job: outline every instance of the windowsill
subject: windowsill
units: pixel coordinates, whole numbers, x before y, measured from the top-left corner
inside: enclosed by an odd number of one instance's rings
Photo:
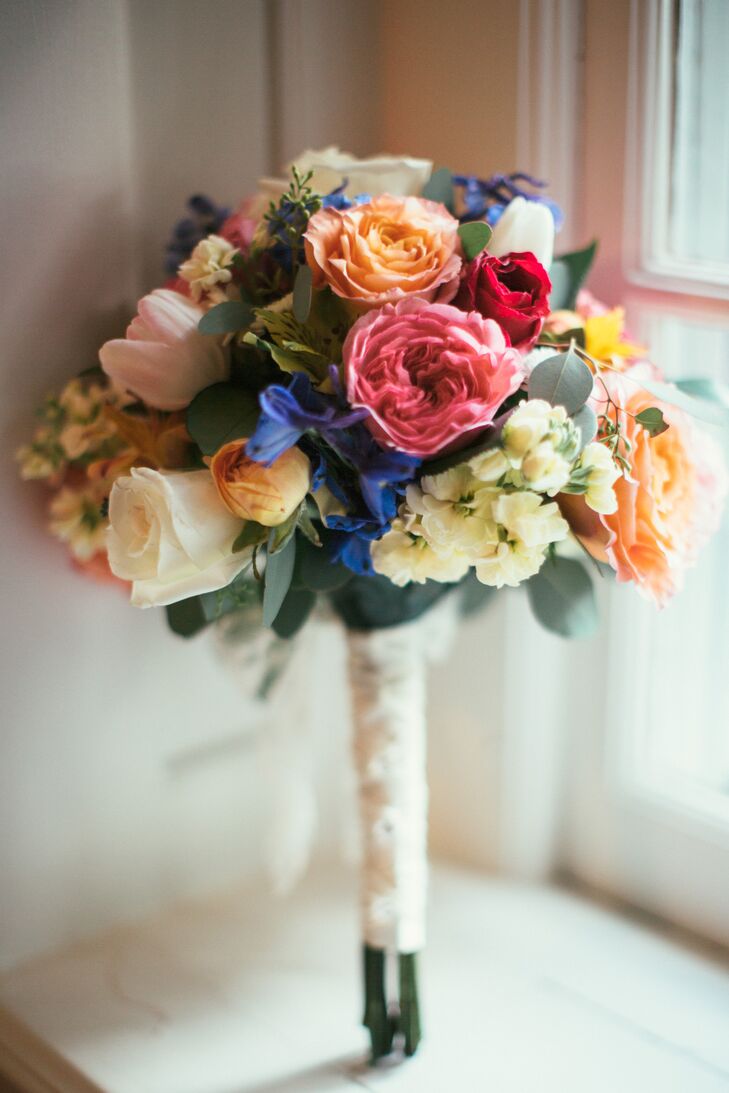
[[[354,875],[347,873],[316,874],[286,901],[244,889],[207,903],[179,909],[152,921],[111,933],[11,970],[0,978],[0,1072],[12,1054],[23,1090],[105,1090],[111,1093],[335,1093],[386,1088],[389,1093],[479,1093],[487,1089],[499,1093],[640,1093],[670,1089],[672,1093],[716,1093],[729,1090],[729,974],[718,962],[628,918],[559,888],[527,886],[441,866],[434,870],[431,897],[431,942],[421,970],[427,1040],[416,1058],[398,1068],[369,1069],[362,1063],[366,1036],[359,1026],[359,966]]]

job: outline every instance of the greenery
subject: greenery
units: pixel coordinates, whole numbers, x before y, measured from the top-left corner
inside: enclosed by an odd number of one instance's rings
[[[260,411],[256,397],[244,387],[229,383],[219,383],[206,388],[198,394],[187,409],[186,421],[189,434],[204,455],[213,455],[221,447],[230,441],[250,437],[255,429]]]
[[[597,630],[598,616],[592,582],[588,573],[580,562],[555,555],[545,561],[538,573],[525,583],[531,608],[535,616],[544,627],[554,633],[567,638],[586,638]]]
[[[588,246],[581,250],[567,253],[555,258],[549,270],[552,287],[550,298],[550,310],[574,309],[578,292],[585,280],[595,259],[597,248],[597,241],[593,241]]]
[[[573,415],[584,406],[592,391],[593,385],[593,375],[590,369],[571,348],[565,352],[540,362],[531,373],[528,384],[528,394],[530,399],[542,399],[554,405],[562,405],[569,415]]]
[[[458,234],[461,240],[464,254],[467,261],[471,261],[479,255],[487,245],[492,235],[492,230],[485,222],[477,221],[463,224],[458,229]]]

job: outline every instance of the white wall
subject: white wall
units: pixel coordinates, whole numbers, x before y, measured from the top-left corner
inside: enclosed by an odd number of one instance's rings
[[[30,434],[35,404],[71,373],[93,363],[99,343],[120,331],[138,294],[158,281],[161,246],[187,195],[200,189],[231,203],[300,148],[335,143],[362,154],[383,149],[431,155],[440,163],[473,170],[511,169],[530,111],[514,94],[516,65],[526,63],[519,33],[525,5],[452,3],[444,23],[442,4],[356,0],[219,0],[203,5],[191,0],[5,0],[1,14],[2,144],[0,190],[3,247],[0,337],[3,523],[2,766],[0,770],[0,874],[3,886],[0,963],[4,963],[258,869],[268,791],[255,759],[256,721],[204,638],[189,645],[167,634],[162,613],[132,611],[116,591],[93,585],[70,570],[64,550],[44,532],[43,491],[18,482],[9,454]],[[503,826],[513,752],[503,748],[505,721],[514,720],[514,700],[504,679],[505,651],[535,632],[522,602],[510,600],[462,628],[451,662],[434,670],[431,735],[432,842],[435,850],[483,865],[503,858]],[[343,675],[341,640],[327,629],[318,637],[319,667],[310,684],[316,708],[307,721],[314,739],[322,809],[320,844],[331,847],[339,838],[348,726],[343,681],[325,702],[320,695]],[[555,806],[546,790],[531,816],[543,837],[523,867],[537,873],[551,858],[549,827]],[[494,49],[483,66],[464,54],[469,28]],[[518,747],[551,750],[551,736],[518,737]]]

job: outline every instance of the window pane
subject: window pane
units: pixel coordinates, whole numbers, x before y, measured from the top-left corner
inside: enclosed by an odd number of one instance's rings
[[[676,25],[673,146],[672,150],[669,252],[674,257],[729,265],[729,63],[729,0],[680,0]]]

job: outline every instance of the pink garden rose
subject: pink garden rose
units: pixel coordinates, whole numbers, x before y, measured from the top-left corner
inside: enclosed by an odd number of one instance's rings
[[[310,218],[304,238],[307,262],[312,269],[315,287],[329,286],[335,294],[364,308],[376,307],[410,297],[444,301],[450,301],[456,293],[461,265],[458,222],[442,204],[415,197],[399,197],[383,194],[369,202],[343,211],[330,208],[321,209]]]
[[[381,445],[424,458],[463,447],[493,420],[504,400],[520,386],[524,373],[519,352],[509,346],[498,324],[475,312],[465,313],[453,306],[412,299],[361,316],[349,332],[343,350],[348,398],[353,407],[365,407],[371,414],[364,422]]]

